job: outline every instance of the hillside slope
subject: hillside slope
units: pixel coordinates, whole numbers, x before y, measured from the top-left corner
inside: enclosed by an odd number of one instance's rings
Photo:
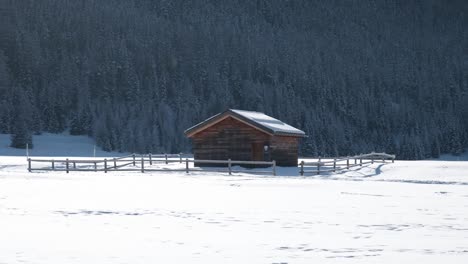
[[[305,131],[308,136],[302,144],[302,155],[327,156],[349,155],[374,151],[384,151],[405,159],[437,157],[442,153],[461,153],[468,145],[468,29],[468,0],[384,1],[294,1],[170,0],[57,1],[53,0],[29,1],[6,0],[0,12],[0,133],[50,132],[59,133],[69,129],[72,134],[89,135],[106,151],[173,153],[190,151],[190,144],[183,134],[184,129],[229,108],[261,111]]]
[[[45,133],[41,135],[33,135],[34,147],[28,151],[30,156],[61,157],[90,157],[94,156],[95,142],[90,138],[86,136],[72,136],[66,133],[60,134],[53,134]],[[26,149],[18,149],[9,147],[10,143],[10,135],[6,134],[0,134],[0,156],[26,156]],[[123,153],[103,151],[100,147],[96,146],[96,156],[100,157],[117,156],[121,156],[126,155]]]

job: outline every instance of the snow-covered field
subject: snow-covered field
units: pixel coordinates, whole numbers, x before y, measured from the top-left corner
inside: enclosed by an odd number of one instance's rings
[[[393,164],[380,164],[336,176],[314,176],[306,177],[235,175],[204,173],[185,175],[181,173],[69,173],[27,173],[25,157],[0,157],[0,263],[255,263],[442,263],[466,263],[468,259],[468,162],[442,161],[397,162]]]
[[[393,164],[374,164],[369,167],[332,176],[286,176],[293,174],[291,169],[279,168],[280,176],[257,176],[249,174],[236,174],[231,176],[221,173],[157,173],[117,172],[104,174],[100,172],[55,172],[27,173],[25,157],[0,156],[0,263],[61,263],[331,263],[468,263],[468,161],[397,161]]]

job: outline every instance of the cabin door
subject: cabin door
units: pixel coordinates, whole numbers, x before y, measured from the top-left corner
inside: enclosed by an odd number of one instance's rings
[[[252,143],[252,160],[255,161],[262,161],[264,160],[263,153],[264,153],[263,144],[261,143]]]

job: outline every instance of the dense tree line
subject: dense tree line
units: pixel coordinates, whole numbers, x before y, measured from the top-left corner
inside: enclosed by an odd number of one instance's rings
[[[204,0],[196,1],[174,0],[93,0],[71,1],[45,0],[2,0],[0,11],[0,133],[13,133],[12,144],[19,147],[30,141],[31,134],[45,132],[59,133],[67,130],[76,135],[87,134],[106,150],[145,152],[169,152],[188,151],[191,143],[183,136],[183,130],[200,121],[227,108],[235,108],[262,111],[304,130],[309,135],[302,143],[302,155],[346,155],[371,151],[386,151],[408,159],[435,157],[442,153],[461,153],[468,145],[468,2],[461,0],[432,0],[416,1],[394,0],[355,1],[265,0]]]

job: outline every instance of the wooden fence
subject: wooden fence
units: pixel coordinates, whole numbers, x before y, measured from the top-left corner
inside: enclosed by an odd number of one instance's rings
[[[361,166],[368,164],[372,164],[376,162],[381,162],[385,163],[388,159],[393,163],[395,159],[395,155],[392,155],[384,153],[375,153],[374,152],[367,154],[363,154],[349,157],[335,158],[320,158],[315,162],[309,162],[301,161],[299,165],[300,169],[300,175],[302,176],[306,174],[318,174],[331,172],[335,172],[344,170],[348,170],[353,167]]]
[[[36,159],[28,158],[28,171],[64,171],[68,173],[71,171],[91,171],[98,172],[131,171],[147,172],[162,171],[168,172],[173,171],[182,171],[188,173],[192,171],[219,172],[226,172],[230,174],[237,172],[246,172],[246,170],[232,169],[236,165],[259,165],[271,167],[271,170],[255,170],[255,173],[271,173],[276,176],[276,161],[251,161],[223,160],[196,160],[186,157],[182,154],[173,154],[153,155],[155,154],[139,155],[133,154],[127,156],[116,158],[92,159]],[[189,163],[206,164],[225,164],[227,168],[217,168],[209,167],[197,169],[189,166]],[[185,168],[155,168],[150,166],[158,164],[181,163],[185,163]],[[46,167],[34,167],[33,163],[45,163],[51,165]]]
[[[140,155],[133,154],[127,156],[115,158],[93,159],[38,159],[28,158],[28,171],[64,171],[68,173],[71,171],[102,171],[106,173],[110,172],[123,171],[154,172],[158,171],[171,172],[225,172],[229,174],[241,172],[266,173],[277,175],[276,161],[240,161],[228,159],[229,160],[196,160],[183,154],[163,154],[156,155],[152,154]],[[387,159],[394,162],[395,156],[384,153],[370,153],[351,157],[320,159],[314,162],[306,162],[302,160],[299,165],[299,174],[302,176],[308,174],[317,174],[340,171],[349,169],[353,167],[380,162],[385,163]],[[269,167],[270,169],[249,171],[245,169],[232,169],[236,165],[257,165]],[[161,164],[169,164],[172,163],[186,163],[179,168],[156,168],[152,165]],[[226,167],[209,167],[197,168],[188,164],[217,164],[226,165]],[[43,168],[32,165],[37,163],[51,164]]]

